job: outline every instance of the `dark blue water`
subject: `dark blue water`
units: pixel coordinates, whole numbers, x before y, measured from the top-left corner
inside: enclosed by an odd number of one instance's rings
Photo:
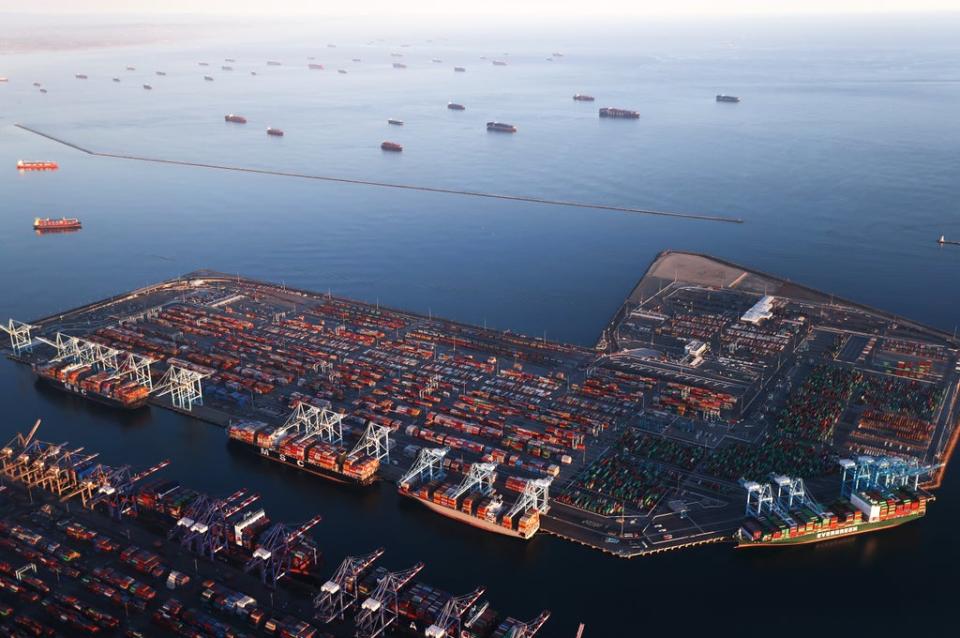
[[[960,20],[943,18],[703,25],[633,25],[434,32],[288,26],[284,32],[243,27],[208,38],[142,46],[0,56],[0,156],[0,317],[32,318],[199,268],[210,268],[589,345],[657,252],[667,248],[707,252],[950,330],[957,324],[959,251],[935,246],[940,233],[960,239],[960,119],[960,47],[952,40]],[[498,609],[530,617],[546,606],[556,612],[546,636],[571,636],[582,620],[590,637],[724,629],[748,635],[940,624],[949,618],[950,573],[960,567],[954,530],[960,522],[956,473],[951,474],[926,520],[883,535],[770,553],[735,552],[723,546],[623,563],[545,536],[523,545],[477,533],[398,501],[389,490],[363,496],[226,452],[221,430],[159,411],[128,418],[35,388],[26,371],[0,364],[1,433],[8,436],[41,415],[46,436],[101,450],[106,460],[148,465],[165,456],[175,460],[168,474],[224,494],[244,485],[262,493],[271,512],[293,521],[324,513],[318,535],[331,559],[386,544],[392,568],[426,560],[428,581],[457,592],[486,583]],[[97,150],[389,181],[741,217],[741,226],[322,183],[89,157],[15,128],[18,121]],[[81,216],[81,233],[37,238],[29,228],[34,216]],[[56,173],[17,174],[16,159],[56,160],[62,169]],[[606,105],[638,109],[640,121],[600,121],[595,108]],[[488,135],[483,124],[492,118],[516,124],[517,135]],[[382,154],[378,147],[385,138],[403,143],[403,154]],[[715,104],[718,91],[743,96],[741,105]],[[223,123],[227,111],[247,115],[246,127]],[[407,70],[392,69],[390,52],[403,52]],[[598,96],[593,105],[570,100],[577,91]],[[285,129],[284,139],[267,138],[267,125]],[[225,57],[237,58],[233,74],[219,70]],[[307,71],[308,54],[328,70]],[[466,104],[464,113],[446,110],[450,100]],[[482,57],[507,59],[508,67],[495,67]],[[407,121],[402,129],[385,124],[389,116]]]

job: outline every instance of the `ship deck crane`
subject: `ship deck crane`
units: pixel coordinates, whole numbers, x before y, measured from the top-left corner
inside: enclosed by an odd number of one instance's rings
[[[356,638],[377,638],[385,633],[390,626],[399,618],[399,593],[424,567],[424,563],[421,562],[406,570],[387,573],[379,582],[376,588],[362,604],[356,618]]]
[[[528,479],[520,496],[513,507],[509,510],[506,516],[512,520],[515,515],[522,511],[526,511],[533,508],[543,515],[549,511],[549,488],[552,483],[552,478]]]
[[[457,500],[462,496],[469,491],[476,491],[482,494],[488,494],[491,490],[496,477],[496,463],[473,463],[460,485],[451,496],[452,500]]]
[[[5,326],[0,323],[0,329],[8,333],[10,337],[12,351],[16,356],[20,356],[23,352],[32,350],[33,342],[31,331],[35,326],[10,318]]]
[[[338,619],[343,620],[348,610],[357,602],[359,579],[384,552],[384,548],[380,548],[364,556],[354,557],[349,556],[344,559],[332,577],[321,586],[320,591],[314,601],[314,605],[317,609],[316,618],[326,624]]]
[[[436,621],[425,629],[425,637],[430,638],[459,638],[461,634],[461,620],[463,616],[477,601],[485,592],[485,588],[479,587],[473,591],[462,596],[450,598],[444,605]]]
[[[441,478],[445,475],[445,471],[443,467],[443,459],[449,452],[450,448],[445,447],[441,448],[422,448],[419,453],[415,461],[398,482],[399,486],[408,488],[414,480],[421,481],[424,475],[428,476],[429,480],[437,478]]]
[[[269,587],[275,588],[279,580],[290,571],[292,560],[292,552],[297,541],[308,531],[321,521],[321,516],[317,515],[293,531],[283,523],[278,523],[269,528],[259,540],[251,558],[244,567],[244,571],[248,572],[254,569],[259,569],[262,582]]]

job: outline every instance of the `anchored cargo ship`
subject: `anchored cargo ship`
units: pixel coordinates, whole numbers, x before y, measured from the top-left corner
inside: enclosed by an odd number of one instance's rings
[[[225,122],[239,123],[243,124],[247,123],[247,119],[241,115],[233,114],[228,114],[224,116]]]
[[[325,67],[321,64],[315,63],[312,63],[308,64],[308,69],[313,70],[323,70],[324,68]]]
[[[55,170],[59,168],[58,163],[51,161],[29,161],[19,160],[17,163],[17,170]]]
[[[464,67],[456,66],[458,67],[454,67],[454,71],[457,72],[464,72],[466,71],[465,67]]]
[[[393,68],[399,69],[403,69],[407,68],[407,65],[402,63],[396,62],[392,64]]]
[[[130,380],[119,378],[113,373],[106,371],[95,371],[92,366],[79,363],[51,362],[44,364],[33,364],[33,370],[39,380],[57,389],[68,392],[110,407],[132,410],[144,407],[149,397],[149,388]]]
[[[204,77],[205,82],[206,81],[214,81],[214,79],[212,76],[206,75]]]
[[[388,141],[384,141],[381,145],[381,149],[385,151],[400,152],[403,150],[403,146],[397,143]]]
[[[246,421],[228,427],[230,441],[254,449],[263,457],[337,482],[365,486],[373,484],[378,478],[379,459],[365,454],[352,454],[345,447],[322,440],[318,434],[304,436],[300,433],[285,434],[282,429],[254,421]]]
[[[593,102],[596,99],[592,96],[584,94],[575,94],[573,97],[574,100],[579,101]]]
[[[80,79],[84,80],[88,79],[88,76],[85,74],[79,73],[75,75],[76,79]]]
[[[739,97],[735,96],[719,94],[715,97],[717,102],[738,103],[742,100]]]
[[[146,90],[152,90],[153,87],[149,84],[144,84],[143,87]]]
[[[267,64],[269,66],[280,66],[283,64],[279,61],[267,61],[266,65]]]
[[[58,219],[44,218],[35,218],[33,225],[34,229],[40,231],[53,231],[76,230],[81,228],[81,221],[77,218],[62,218]]]
[[[465,106],[461,104],[457,103],[450,102],[449,104],[448,102],[447,108],[451,110],[457,110],[461,111],[465,110]]]
[[[515,133],[517,132],[517,128],[513,125],[505,123],[499,122],[487,122],[486,127],[488,131]]]
[[[266,130],[267,135],[274,136],[282,137],[284,134],[283,130],[276,128],[272,127],[268,127]]]
[[[639,112],[630,110],[608,107],[599,108],[599,116],[603,118],[638,119],[640,116]]]
[[[403,120],[395,119],[387,119],[388,123],[388,124],[401,126],[404,124]]]
[[[500,60],[493,60],[492,63],[495,66],[505,66],[508,64],[504,61]]]

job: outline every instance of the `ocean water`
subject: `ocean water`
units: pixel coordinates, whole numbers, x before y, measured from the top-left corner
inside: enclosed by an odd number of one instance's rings
[[[667,248],[706,252],[952,331],[958,322],[960,250],[935,245],[940,233],[960,240],[960,119],[960,46],[951,39],[960,19],[948,16],[696,24],[637,24],[456,29],[295,24],[217,29],[209,35],[155,43],[0,55],[0,178],[0,317],[28,319],[204,267],[567,341],[590,345],[657,252]],[[624,563],[546,536],[523,545],[468,530],[397,499],[388,488],[362,496],[225,451],[222,431],[159,410],[125,417],[35,387],[27,371],[0,363],[0,439],[43,417],[45,436],[102,450],[104,460],[149,465],[166,456],[175,462],[168,475],[223,494],[243,485],[259,492],[275,517],[293,521],[325,515],[317,534],[331,562],[387,544],[386,565],[401,568],[423,558],[425,580],[458,593],[485,583],[496,608],[520,618],[553,609],[545,636],[572,636],[583,621],[589,636],[640,635],[641,631],[692,633],[722,626],[742,634],[936,625],[949,617],[950,575],[960,564],[953,531],[960,522],[956,473],[952,471],[925,521],[879,535],[775,552],[738,552],[719,546]],[[99,151],[430,186],[739,217],[737,225],[395,190],[91,157],[13,127],[18,122]],[[39,237],[29,229],[34,216],[81,216],[80,233]],[[19,174],[16,159],[59,161],[58,172]],[[637,109],[639,121],[599,120],[600,105]],[[487,134],[488,119],[514,123],[516,135]],[[404,144],[403,154],[382,153],[378,144],[388,139]],[[740,105],[714,103],[718,92],[743,96]],[[247,116],[244,126],[224,123],[227,111]],[[282,140],[266,137],[267,125],[286,130]],[[577,91],[597,96],[595,103],[573,102]],[[236,58],[233,73],[220,70],[225,58]],[[467,105],[462,113],[446,109],[448,100]],[[327,69],[307,71],[308,55]],[[390,117],[406,120],[403,128],[386,125]]]

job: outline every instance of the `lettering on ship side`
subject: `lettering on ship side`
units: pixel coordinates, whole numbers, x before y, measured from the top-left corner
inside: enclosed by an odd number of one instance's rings
[[[857,531],[859,526],[851,527],[823,532],[817,533],[817,539],[826,538],[852,533]]]

